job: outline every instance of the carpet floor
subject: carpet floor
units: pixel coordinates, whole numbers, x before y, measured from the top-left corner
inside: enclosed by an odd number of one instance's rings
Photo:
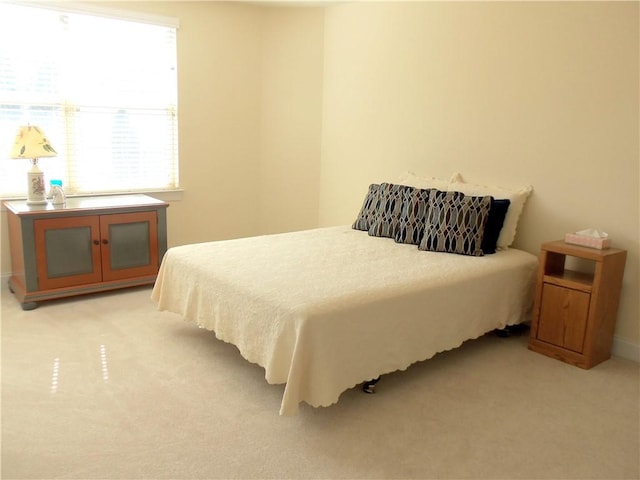
[[[4,284],[1,289],[2,369],[2,479],[313,479],[640,479],[640,365],[615,357],[587,371],[527,350],[527,333],[502,339],[490,334],[400,372],[383,376],[373,396],[354,388],[343,393],[338,403],[325,409],[302,406],[300,416],[282,418],[278,413],[284,386],[266,384],[263,369],[244,360],[235,347],[217,340],[212,332],[196,328],[173,314],[157,312],[147,287],[43,303],[34,311],[23,311]]]

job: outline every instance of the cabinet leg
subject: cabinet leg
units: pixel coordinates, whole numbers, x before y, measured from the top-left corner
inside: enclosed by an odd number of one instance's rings
[[[36,302],[24,302],[20,304],[22,305],[21,306],[24,311],[34,310],[38,307],[38,303]],[[11,280],[7,281],[9,291],[13,294],[15,294],[15,291],[11,284]]]
[[[38,303],[34,302],[25,302],[21,304],[23,310],[26,311],[33,310],[37,308],[38,307]]]

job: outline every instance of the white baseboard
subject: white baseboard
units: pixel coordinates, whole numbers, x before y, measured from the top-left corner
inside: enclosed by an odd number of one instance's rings
[[[612,350],[612,355],[631,360],[637,363],[640,363],[640,345],[636,344],[620,338],[614,335]]]

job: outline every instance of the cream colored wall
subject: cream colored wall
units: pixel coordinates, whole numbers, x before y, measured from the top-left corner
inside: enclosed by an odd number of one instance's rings
[[[638,2],[569,2],[469,2],[348,3],[320,9],[273,8],[239,3],[238,2],[109,2],[110,6],[178,17],[180,175],[184,196],[169,207],[169,245],[173,245],[351,222],[359,207],[369,182],[396,178],[402,170],[445,177],[458,170],[469,180],[508,185],[531,184],[536,188],[525,209],[515,245],[535,253],[540,243],[585,227],[598,227],[610,232],[615,245],[629,250],[617,334],[618,338],[640,346],[638,294],[639,288],[639,237]],[[1,273],[10,271],[4,211],[0,235]]]
[[[9,245],[9,238],[7,224],[7,215],[3,206],[0,210],[0,275],[7,276],[11,273],[11,263]]]
[[[172,203],[168,211],[169,243],[174,245],[257,234],[258,216],[259,152],[262,37],[263,14],[261,10],[247,5],[212,2],[124,2],[120,4],[108,4],[117,8],[132,9],[177,17],[180,23],[177,40],[178,54],[178,84],[180,184],[184,191],[183,200]]]
[[[320,154],[322,111],[323,26],[324,10],[316,8],[270,8],[265,10],[265,21],[263,33],[262,92],[259,181],[260,185],[260,204],[259,227],[261,233],[271,233],[312,228],[318,226]]]
[[[173,245],[310,228],[317,226],[322,106],[323,24],[324,10],[320,8],[289,8],[267,7],[236,2],[109,2],[109,6],[177,17],[180,23],[178,35],[180,184],[184,191],[184,200],[172,203],[169,212],[169,244]]]
[[[367,2],[333,6],[326,11],[325,23],[324,105],[320,205],[320,224],[325,225],[352,222],[370,182],[395,179],[404,169],[445,178],[457,170],[469,181],[506,185],[532,184],[535,190],[526,205],[515,246],[537,254],[540,242],[564,237],[565,233],[589,227],[601,228],[611,235],[614,245],[629,250],[616,334],[619,339],[640,346],[638,294],[639,290],[639,47],[638,2]]]

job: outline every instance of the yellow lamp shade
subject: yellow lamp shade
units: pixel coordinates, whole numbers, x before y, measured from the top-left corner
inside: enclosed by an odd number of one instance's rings
[[[42,130],[38,126],[20,126],[13,145],[10,152],[10,158],[20,159],[21,158],[34,159],[44,157],[54,157],[58,154],[51,145]]]

